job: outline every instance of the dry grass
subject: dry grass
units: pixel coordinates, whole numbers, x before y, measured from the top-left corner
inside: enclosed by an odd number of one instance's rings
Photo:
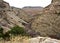
[[[31,37],[23,36],[12,36],[10,39],[10,41],[7,41],[2,39],[1,38],[0,43],[27,43],[29,38]]]

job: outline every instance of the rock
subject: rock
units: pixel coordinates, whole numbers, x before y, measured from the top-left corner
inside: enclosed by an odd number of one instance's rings
[[[31,38],[27,40],[21,42],[28,43],[60,43],[60,40],[56,40],[59,39],[60,39],[60,0],[53,0],[51,4],[40,11],[39,10],[39,14],[34,16],[32,16],[29,14],[28,14],[23,10],[19,8],[12,7],[8,4],[10,3],[5,2],[2,0],[0,0],[0,26],[4,29],[4,33],[5,33],[10,30],[12,30],[9,28],[15,27],[13,26],[17,25],[24,28],[26,30],[27,29],[26,33],[27,32],[31,34],[29,35],[32,35],[34,37],[34,36],[38,36],[38,34],[41,36],[46,36],[46,37],[42,37]],[[47,37],[51,37],[51,38],[50,38]],[[56,39],[51,39],[54,38]],[[16,42],[18,43],[18,41]],[[36,12],[36,14],[37,14],[37,13]],[[28,26],[28,24],[29,24],[29,25]],[[32,31],[31,32],[31,30],[32,30]],[[37,32],[37,33],[36,34],[36,32]],[[20,42],[19,41],[19,43],[20,43]]]
[[[32,15],[28,14],[29,12],[28,11],[26,12],[27,11],[19,8],[12,7],[9,5],[9,3],[5,2],[6,1],[0,0],[0,25],[4,29],[4,33],[10,30],[10,28],[14,27],[16,25],[20,26],[20,27],[23,27],[25,30],[28,30],[26,32],[29,33],[30,35],[36,36],[36,35],[38,36],[37,34],[39,34],[40,36],[48,36],[54,38],[60,39],[60,1],[59,0],[53,0],[52,3],[48,6],[42,9],[41,11],[39,10],[38,9],[40,9],[40,8],[35,8],[33,7],[34,10],[30,10],[33,11],[34,14],[37,14],[33,16]],[[36,13],[35,12],[34,10],[36,10],[37,9],[38,10]],[[31,30],[33,30],[31,31]],[[39,12],[38,11],[39,11]],[[37,32],[37,33],[36,33]]]
[[[4,1],[0,2],[0,10],[6,10],[10,8],[9,3],[8,3]]]
[[[24,11],[25,10],[18,8],[12,7],[11,6],[12,10],[17,14],[15,15],[27,22],[29,22],[32,18],[32,16],[31,16]]]
[[[27,41],[27,43],[60,43],[60,40],[48,38],[49,37],[35,37],[37,38],[32,38]]]
[[[60,1],[58,0],[55,1],[56,0],[53,0],[53,2],[48,6],[43,9],[40,13],[40,15],[35,16],[35,17],[31,22],[31,28],[37,32],[40,32],[40,36],[48,36],[53,38],[60,39]]]
[[[0,2],[3,2],[3,0],[0,0]]]
[[[4,29],[4,33],[12,29],[9,28],[15,27],[13,26],[17,25],[21,27],[25,28],[25,24],[26,26],[30,20],[31,21],[32,16],[28,15],[25,11],[19,8],[12,7],[9,5],[10,4],[4,1],[1,1],[0,6],[0,26]]]

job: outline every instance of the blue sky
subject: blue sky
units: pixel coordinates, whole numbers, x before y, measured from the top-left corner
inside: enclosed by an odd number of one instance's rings
[[[10,5],[16,7],[21,8],[25,6],[40,6],[44,7],[50,4],[51,2],[51,0],[5,0],[3,1],[9,2]]]

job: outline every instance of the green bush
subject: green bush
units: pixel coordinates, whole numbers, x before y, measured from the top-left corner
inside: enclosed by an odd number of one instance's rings
[[[2,38],[6,40],[9,40],[11,36],[12,35],[16,36],[19,35],[24,36],[28,36],[28,33],[27,35],[24,29],[25,28],[20,27],[16,25],[17,26],[15,26],[12,28],[10,28],[12,29],[4,34],[3,32],[3,28],[0,27],[0,38]],[[11,34],[11,35],[10,36],[10,34]]]
[[[3,29],[4,28],[0,27],[0,39],[3,35]]]
[[[6,32],[4,35],[3,30],[3,29],[4,28],[0,27],[0,38],[1,38],[5,39],[10,38],[9,32]]]
[[[10,34],[15,35],[23,35],[21,36],[27,35],[24,29],[25,28],[20,27],[16,25],[17,26],[15,26],[12,28],[11,29]]]

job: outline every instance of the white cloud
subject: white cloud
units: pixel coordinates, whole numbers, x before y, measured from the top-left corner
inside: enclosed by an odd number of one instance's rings
[[[3,1],[9,2],[10,5],[13,6],[21,8],[25,6],[40,6],[44,7],[50,4],[51,2],[51,0],[5,0]]]

